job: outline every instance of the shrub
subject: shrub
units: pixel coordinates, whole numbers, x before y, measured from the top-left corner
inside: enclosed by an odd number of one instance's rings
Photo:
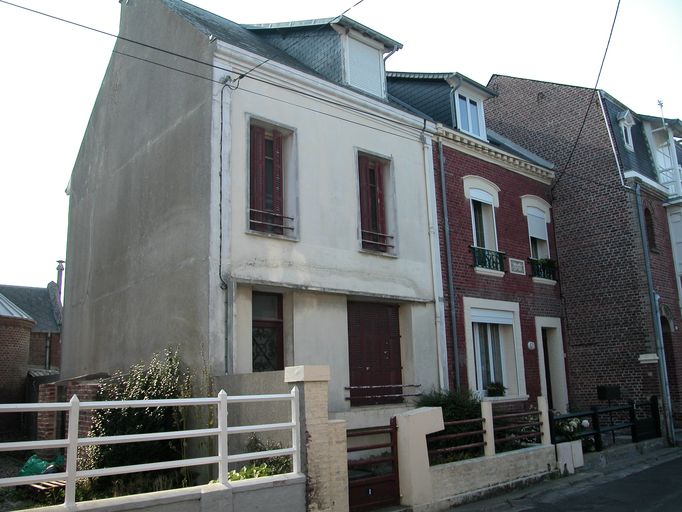
[[[169,348],[161,354],[154,354],[150,362],[132,365],[127,373],[117,372],[107,379],[101,381],[97,399],[108,401],[170,399],[191,396],[190,376],[188,371],[182,367],[177,351]],[[182,430],[184,422],[180,409],[176,407],[149,407],[143,408],[103,409],[94,411],[90,436],[112,436]],[[84,467],[93,469],[171,460],[181,458],[183,444],[180,440],[157,441],[95,446],[88,446],[85,450]]]
[[[476,419],[481,417],[480,401],[470,390],[460,390],[447,392],[433,391],[420,397],[416,405],[422,407],[441,407],[443,411],[444,422],[450,422],[469,419]],[[475,447],[469,449],[430,455],[430,464],[440,464],[477,456],[483,453],[482,447]],[[445,449],[479,442],[483,439],[480,434],[474,434],[450,440],[435,441],[429,442],[429,449]],[[463,433],[481,429],[481,424],[477,423],[446,426],[445,430],[434,435],[446,435]]]

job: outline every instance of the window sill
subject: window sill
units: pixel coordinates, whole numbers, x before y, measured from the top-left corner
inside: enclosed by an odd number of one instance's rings
[[[532,277],[532,279],[533,283],[546,285],[555,286],[557,282],[558,281],[544,278],[536,277]]]
[[[248,235],[250,235],[262,237],[276,239],[293,242],[299,242],[299,238],[297,237],[286,235],[282,235],[260,231],[247,229],[245,232]]]
[[[482,396],[480,401],[493,402],[512,402],[525,401],[529,399],[529,395],[525,394],[526,395],[518,395],[506,396],[492,397]]]
[[[359,251],[360,253],[377,256],[384,257],[391,259],[397,259],[398,255],[397,254],[379,251],[375,251],[368,249],[360,248]]]
[[[474,269],[477,274],[495,277],[501,278],[504,277],[505,273],[504,271],[494,270],[495,269],[490,269],[483,267],[479,267],[478,266],[474,267]]]

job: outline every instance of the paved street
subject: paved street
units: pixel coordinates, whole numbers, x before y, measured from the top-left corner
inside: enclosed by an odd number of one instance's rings
[[[608,473],[593,470],[569,478],[548,482],[506,495],[452,509],[458,512],[486,512],[510,510],[514,511],[571,512],[593,511],[606,512],[675,512],[682,511],[682,457],[678,457],[654,466],[631,467]]]

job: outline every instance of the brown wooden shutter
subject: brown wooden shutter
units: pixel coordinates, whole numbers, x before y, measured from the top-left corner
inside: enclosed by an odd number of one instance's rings
[[[383,174],[382,169],[382,163],[375,159],[374,164],[374,169],[375,175],[377,206],[376,204],[377,218],[377,222],[376,231],[383,234],[387,234],[386,225],[386,220],[384,200]],[[380,240],[385,242],[387,240]]]
[[[264,175],[265,135],[265,130],[261,127],[252,125],[250,136],[250,208],[258,210],[263,210],[264,202]],[[260,216],[255,217],[252,215],[252,219],[260,219]]]
[[[359,178],[360,200],[361,228],[362,230],[371,231],[371,214],[369,168],[369,159],[365,156],[359,156]],[[364,233],[361,238],[364,240],[366,236]]]
[[[273,212],[282,215],[283,213],[283,164],[282,159],[283,153],[282,149],[283,145],[283,138],[281,133],[275,130],[273,133]],[[277,223],[281,222],[282,218],[274,218],[273,221]]]

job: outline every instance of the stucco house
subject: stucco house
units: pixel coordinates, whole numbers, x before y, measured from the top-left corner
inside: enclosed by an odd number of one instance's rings
[[[384,62],[401,44],[346,17],[266,25],[243,26],[178,0],[122,2],[120,33],[89,122],[71,178],[67,260],[71,263],[65,286],[62,378],[125,367],[168,345],[179,345],[183,359],[195,369],[215,375],[277,372],[290,365],[323,364],[331,365],[330,410],[354,423],[370,410],[386,418],[411,395],[448,384],[438,238],[435,226],[435,194],[431,139],[435,126],[387,96]]]
[[[389,93],[439,123],[433,149],[443,281],[447,311],[446,318],[450,377],[453,387],[465,387],[490,400],[523,403],[540,395],[546,396],[551,408],[564,411],[568,408],[568,389],[564,360],[563,330],[551,207],[550,186],[555,176],[552,163],[532,153],[486,127],[485,104],[496,95],[493,91],[459,73],[423,73],[389,72],[388,78]],[[500,392],[493,383],[503,384],[504,396],[492,396]]]
[[[497,95],[487,103],[487,123],[494,130],[555,163],[557,176],[553,187],[551,201],[555,221],[554,228],[561,264],[561,290],[566,315],[565,334],[570,383],[569,399],[576,408],[597,402],[597,385],[619,385],[623,398],[641,400],[653,394],[666,398],[668,386],[676,421],[682,419],[682,371],[680,295],[682,224],[680,166],[682,152],[676,138],[682,136],[681,120],[637,114],[605,91],[494,74],[488,85]]]

